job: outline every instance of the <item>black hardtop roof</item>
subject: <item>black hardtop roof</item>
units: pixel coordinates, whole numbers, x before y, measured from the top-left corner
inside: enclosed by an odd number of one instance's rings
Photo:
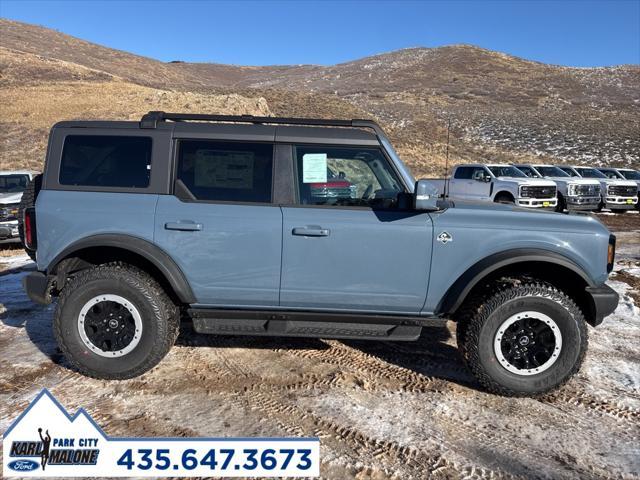
[[[186,136],[190,133],[208,136],[214,138],[227,137],[231,140],[250,139],[268,141],[313,143],[324,142],[339,144],[379,145],[379,137],[384,137],[384,132],[377,123],[371,120],[355,119],[350,120],[340,119],[291,118],[281,117],[269,117],[191,114],[156,112],[149,112],[139,121],[100,121],[84,120],[65,121],[57,123],[54,128],[136,129],[147,130],[170,130],[179,136]]]

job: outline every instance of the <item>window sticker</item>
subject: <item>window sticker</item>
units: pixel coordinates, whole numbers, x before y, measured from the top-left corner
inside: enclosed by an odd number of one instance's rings
[[[253,152],[222,151],[220,150],[198,150],[196,155],[195,164],[195,185],[199,187],[222,188],[253,189],[254,165]]]
[[[327,153],[314,153],[312,154],[303,154],[303,172],[302,176],[303,183],[327,183]]]

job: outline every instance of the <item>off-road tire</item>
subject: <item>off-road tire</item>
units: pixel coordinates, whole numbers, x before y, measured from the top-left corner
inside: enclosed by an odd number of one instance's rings
[[[156,281],[144,271],[125,263],[115,262],[94,267],[80,272],[64,286],[60,294],[53,322],[55,336],[61,350],[71,365],[80,372],[88,376],[101,379],[126,379],[138,376],[154,367],[163,359],[175,342],[179,331],[179,310]],[[94,353],[83,343],[78,330],[78,319],[81,309],[90,299],[102,294],[109,294],[121,296],[134,305],[140,313],[143,328],[139,342],[131,352],[117,358],[107,358]]]
[[[18,216],[18,231],[20,240],[26,252],[31,259],[35,261],[36,259],[36,252],[33,250],[27,249],[24,242],[24,224],[23,226],[24,212],[26,209],[34,206],[42,184],[42,173],[34,176],[25,189],[23,193],[19,207]]]
[[[466,364],[482,386],[490,392],[505,396],[540,396],[565,384],[580,368],[587,350],[588,334],[585,319],[582,312],[571,298],[551,284],[543,281],[528,280],[518,284],[498,284],[492,289],[475,296],[462,307],[457,318],[457,337],[459,350]],[[542,373],[526,376],[510,372],[500,364],[494,351],[494,339],[497,331],[503,321],[515,314],[528,310],[539,311],[551,317],[556,323],[563,337],[562,346],[557,361]]]

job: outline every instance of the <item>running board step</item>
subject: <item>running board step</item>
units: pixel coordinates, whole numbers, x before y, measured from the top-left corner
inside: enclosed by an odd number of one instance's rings
[[[192,317],[194,329],[197,333],[224,335],[245,335],[268,336],[301,337],[347,339],[359,339],[409,341],[417,340],[421,333],[422,327],[418,325],[406,325],[371,323],[353,323],[329,321],[286,320],[272,319],[209,318],[197,316]]]

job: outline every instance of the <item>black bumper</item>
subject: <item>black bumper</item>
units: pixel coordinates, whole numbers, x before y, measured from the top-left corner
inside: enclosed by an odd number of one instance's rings
[[[51,278],[41,272],[32,272],[22,279],[23,287],[29,298],[34,302],[46,305],[52,302],[50,291],[51,283]]]
[[[587,287],[586,291],[590,296],[592,300],[594,308],[593,325],[595,326],[601,324],[604,318],[614,312],[618,305],[619,301],[619,295],[607,285],[604,285],[600,287]]]

